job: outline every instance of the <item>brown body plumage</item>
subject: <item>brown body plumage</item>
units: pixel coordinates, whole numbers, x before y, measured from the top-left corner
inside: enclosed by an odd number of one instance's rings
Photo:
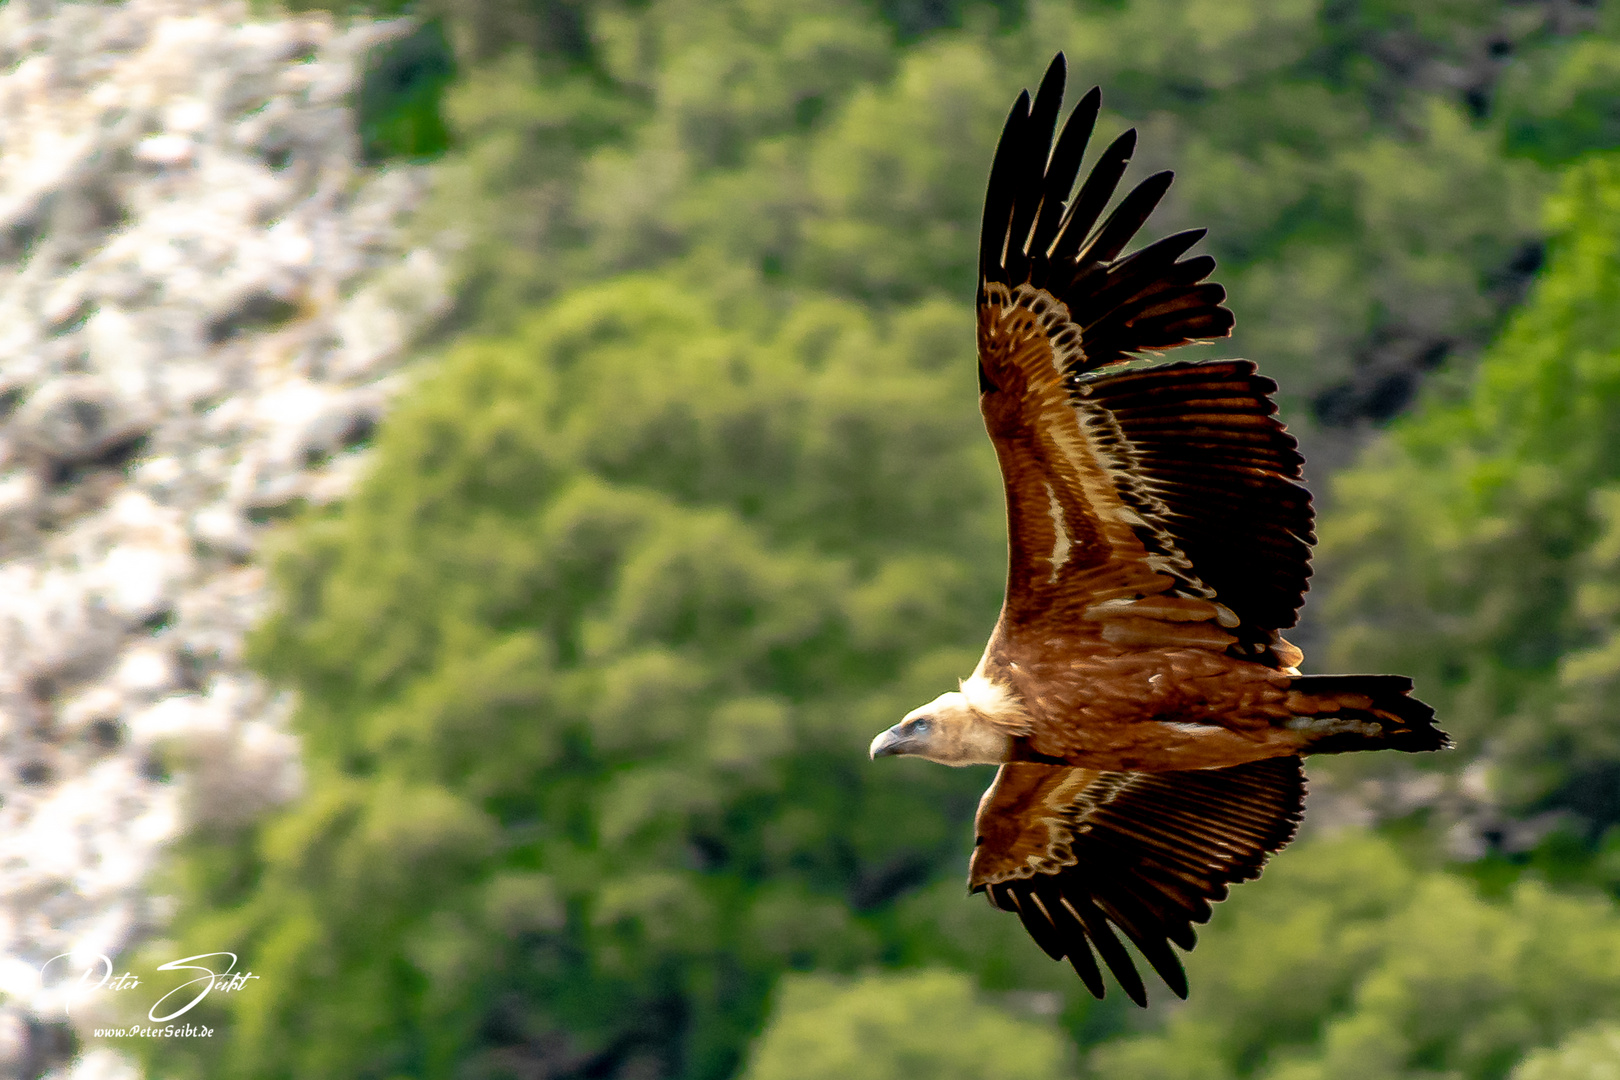
[[[1002,615],[974,675],[874,740],[871,755],[910,754],[949,764],[998,763],[1000,771],[981,803],[969,885],[1020,918],[1043,949],[1069,959],[1093,993],[1104,993],[1093,947],[1138,1004],[1146,990],[1114,931],[1124,932],[1178,995],[1187,993],[1180,961],[1168,943],[1191,949],[1194,930],[1231,883],[1256,877],[1267,856],[1291,839],[1304,805],[1302,754],[1367,749],[1434,750],[1448,744],[1405,677],[1379,675],[1301,676],[1301,653],[1279,635],[1296,621],[1309,574],[1313,514],[1295,441],[1276,418],[1272,384],[1244,360],[1117,367],[1144,354],[1229,334],[1233,321],[1207,255],[1182,259],[1203,231],[1176,234],[1125,257],[1121,253],[1170,185],[1170,173],[1149,177],[1101,219],[1135,145],[1129,131],[1102,152],[1079,191],[1070,196],[1101,100],[1095,89],[1080,101],[1053,145],[1065,76],[1059,55],[1033,101],[1021,94],[1009,117],[991,169],[981,241],[978,335],[980,406],[1004,476],[1009,524],[1009,580]]]

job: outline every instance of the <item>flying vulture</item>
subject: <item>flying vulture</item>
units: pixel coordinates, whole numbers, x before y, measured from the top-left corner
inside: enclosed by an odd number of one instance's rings
[[[979,805],[969,887],[1018,917],[1046,953],[1068,959],[1093,995],[1105,994],[1097,953],[1136,1003],[1146,1005],[1144,984],[1119,936],[1129,940],[1179,997],[1188,992],[1180,955],[1232,883],[1248,880],[1294,835],[1305,797],[1301,755],[1379,749],[1431,751],[1450,745],[1405,676],[1299,674],[1302,653],[1278,633],[1295,624],[1309,575],[1314,516],[1296,443],[1276,417],[1273,383],[1246,360],[1140,364],[1142,355],[1228,335],[1234,322],[1209,256],[1183,257],[1205,231],[1185,231],[1121,255],[1172,183],[1169,171],[1150,176],[1103,216],[1135,147],[1131,130],[1104,148],[1078,192],[1071,194],[1100,107],[1099,89],[1084,95],[1053,142],[1066,77],[1060,53],[1033,99],[1021,93],[1006,122],[990,171],[981,238],[976,318],[980,407],[1003,474],[1009,523],[1009,578],[1001,616],[973,675],[873,740],[870,756],[912,755],[948,765],[997,764],[1000,770]]]

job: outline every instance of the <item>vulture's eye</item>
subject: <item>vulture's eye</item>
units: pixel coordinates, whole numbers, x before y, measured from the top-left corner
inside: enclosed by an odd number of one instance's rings
[[[925,734],[931,729],[931,721],[927,718],[919,718],[912,721],[910,725],[912,733],[917,734]]]

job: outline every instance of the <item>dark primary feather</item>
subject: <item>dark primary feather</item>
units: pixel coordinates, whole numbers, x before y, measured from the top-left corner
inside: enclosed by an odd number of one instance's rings
[[[1048,69],[1026,120],[1021,127],[1020,152],[1015,158],[1014,195],[1004,254],[1004,263],[1024,268],[1024,251],[1021,238],[1028,236],[1042,203],[1041,180],[1046,170],[1057,118],[1061,105],[1064,78],[1062,66],[1055,63]]]
[[[1048,249],[1049,265],[1062,266],[1072,261],[1113,194],[1133,155],[1137,138],[1135,130],[1131,129],[1120,135],[1103,151],[1088,177],[1066,211],[1054,241]]]
[[[1041,208],[1033,230],[1036,235],[1055,235],[1065,213],[1065,203],[1077,177],[1080,165],[1100,110],[1101,93],[1099,88],[1094,88],[1085,95],[1072,112],[1045,167],[1045,179],[1041,194]]]
[[[1112,262],[1146,221],[1168,190],[1173,179],[1173,172],[1163,171],[1147,178],[1127,195],[1110,215],[1102,227],[1078,254],[1076,258],[1083,265],[1089,263],[1102,264]]]
[[[1206,257],[1176,261],[1203,233],[1180,233],[1129,257],[1118,258],[1169,188],[1173,174],[1163,171],[1141,182],[1098,226],[1136,147],[1134,130],[1124,133],[1102,152],[1074,199],[1069,198],[1100,107],[1100,92],[1094,88],[1075,107],[1053,145],[1053,136],[1065,84],[1065,60],[1059,53],[1048,70],[1033,102],[1023,92],[1009,115],[990,171],[980,245],[981,302],[984,283],[1029,284],[1049,291],[1069,308],[1072,320],[1081,327],[1085,359],[1076,371],[1093,370],[1139,353],[1227,335],[1234,323],[1221,286],[1201,283],[1215,265]]]
[[[993,160],[987,185],[986,202],[981,228],[980,265],[980,280],[988,279],[991,272],[999,273],[1010,228],[1010,218],[1014,203],[1012,180],[1022,162],[1013,160],[1023,145],[1023,130],[1028,121],[1030,101],[1027,91],[1023,91],[1016,100],[1005,123]]]

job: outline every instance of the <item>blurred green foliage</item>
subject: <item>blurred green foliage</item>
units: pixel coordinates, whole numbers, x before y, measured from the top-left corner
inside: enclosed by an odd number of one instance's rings
[[[1393,664],[1413,674],[1475,760],[1483,752],[1493,765],[1489,784],[1501,800],[1518,811],[1562,810],[1577,815],[1584,835],[1605,858],[1596,869],[1614,886],[1620,879],[1620,731],[1613,706],[1620,688],[1620,366],[1620,333],[1612,316],[1620,302],[1620,158],[1599,155],[1572,168],[1547,213],[1555,236],[1552,259],[1529,301],[1483,360],[1470,386],[1454,395],[1439,394],[1336,482],[1336,513],[1323,522],[1320,554],[1335,576],[1325,615],[1334,632],[1333,666],[1355,668]]]
[[[931,969],[907,974],[865,976],[850,984],[820,976],[787,976],[781,984],[771,1026],[755,1047],[743,1080],[969,1080],[1057,1080],[1072,1073],[1065,1060],[1069,1050],[1049,1025],[1022,1019],[981,1000],[970,978],[958,973]]]
[[[1145,129],[1136,176],[1173,164],[1181,178],[1153,227],[1163,231],[1205,224],[1240,316],[1234,353],[1263,357],[1283,386],[1292,418],[1339,426],[1386,419],[1407,403],[1423,374],[1452,354],[1468,357],[1488,338],[1539,263],[1541,229],[1535,211],[1558,153],[1531,151],[1533,138],[1587,149],[1604,139],[1602,83],[1579,46],[1609,38],[1587,32],[1608,14],[1533,4],[1233,4],[1215,0],[1153,0],[1113,4],[1044,1],[996,8],[918,4],[906,34],[861,0],[528,4],[495,1],[437,6],[472,71],[445,102],[463,147],[442,175],[440,218],[464,236],[461,327],[509,327],[531,305],[588,279],[709,257],[756,269],[772,288],[833,294],[881,310],[929,296],[969,296],[984,170],[1009,99],[1062,47],[1078,85],[1105,85],[1105,136],[1130,123]],[[1554,74],[1571,88],[1566,95],[1542,93]]]
[[[1107,1043],[1091,1056],[1091,1074],[1123,1080],[1212,1080],[1247,1076],[1263,1080],[1402,1080],[1440,1076],[1468,1080],[1497,1080],[1529,1049],[1550,1044],[1594,1020],[1620,1017],[1620,909],[1596,895],[1560,895],[1535,882],[1520,883],[1500,904],[1481,900],[1467,882],[1443,871],[1414,869],[1385,840],[1357,834],[1315,840],[1276,860],[1262,879],[1218,911],[1206,940],[1187,960],[1194,994],[1159,1033]]]
[[[1509,152],[1532,157],[1548,165],[1567,164],[1583,154],[1615,148],[1620,142],[1620,43],[1608,37],[1588,37],[1556,44],[1513,68],[1505,81],[1501,110]]]
[[[464,145],[441,184],[441,218],[465,235],[461,326],[510,326],[530,305],[583,280],[713,252],[756,267],[780,287],[827,290],[875,305],[969,291],[983,168],[1009,96],[1064,47],[1077,81],[1103,83],[1113,123],[1145,126],[1140,175],[1173,164],[1182,175],[1157,229],[1207,225],[1240,318],[1234,351],[1264,358],[1283,384],[1291,418],[1336,426],[1388,419],[1406,405],[1425,373],[1452,355],[1471,356],[1488,338],[1539,264],[1541,232],[1535,210],[1551,167],[1620,142],[1613,85],[1620,55],[1609,10],[1554,3],[1227,3],[1216,0],[1013,3],[709,0],[423,0],[413,10],[441,21],[469,74],[443,105]],[[408,155],[443,144],[408,128],[368,144]],[[431,127],[436,115],[405,94],[391,117]],[[381,0],[371,8],[392,15],[400,4]]]
[[[373,163],[394,159],[421,160],[439,157],[449,146],[449,132],[441,113],[443,93],[454,76],[454,61],[440,21],[425,23],[410,33],[378,47],[368,55],[354,109],[366,161]]]
[[[1620,878],[1620,836],[1590,801],[1610,763],[1620,525],[1610,347],[1620,196],[1611,150],[1613,13],[1570,4],[1152,0],[974,5],[896,0],[442,0],[361,114],[375,156],[443,154],[424,228],[457,241],[457,306],[408,395],[380,430],[368,476],[344,506],[310,513],[282,536],[273,568],[279,604],[252,647],[263,673],[297,695],[309,790],[267,821],[187,839],[170,871],[182,908],[161,951],[237,949],[261,978],[250,993],[211,996],[197,1011],[222,1037],[145,1047],[155,1074],[182,1077],[682,1077],[870,1075],[934,1074],[933,1054],[973,1069],[986,1041],[1016,1044],[1006,1076],[1062,1072],[1053,1032],[1071,1037],[1107,1077],[1504,1077],[1527,1050],[1526,1070],[1583,1068],[1620,1010],[1620,921],[1605,900],[1548,888]],[[1137,175],[1175,164],[1181,177],[1154,228],[1207,225],[1240,321],[1229,351],[1258,357],[1306,428],[1387,420],[1438,362],[1453,360],[1428,402],[1347,479],[1327,535],[1336,663],[1415,672],[1469,751],[1489,745],[1500,791],[1525,813],[1556,805],[1587,814],[1567,860],[1553,844],[1535,873],[1449,875],[1428,864],[1434,845],[1360,837],[1304,844],[1224,907],[1192,962],[1193,1002],[1130,1021],[1120,994],[1101,1004],[960,884],[983,771],[864,760],[870,736],[971,669],[1001,598],[1001,484],[974,407],[970,298],[981,186],[1007,102],[1063,47],[1076,83],[1105,85],[1104,137],[1130,122],[1145,128]],[[1546,279],[1471,380],[1464,359],[1494,333],[1537,268],[1547,233],[1558,237]],[[828,980],[896,966],[934,974]],[[1050,1022],[993,1003],[1040,1000]],[[1550,222],[1536,209],[1568,167]]]
[[[1539,1051],[1530,1056],[1514,1070],[1511,1080],[1620,1080],[1620,1025],[1606,1023],[1578,1032],[1555,1048]]]

